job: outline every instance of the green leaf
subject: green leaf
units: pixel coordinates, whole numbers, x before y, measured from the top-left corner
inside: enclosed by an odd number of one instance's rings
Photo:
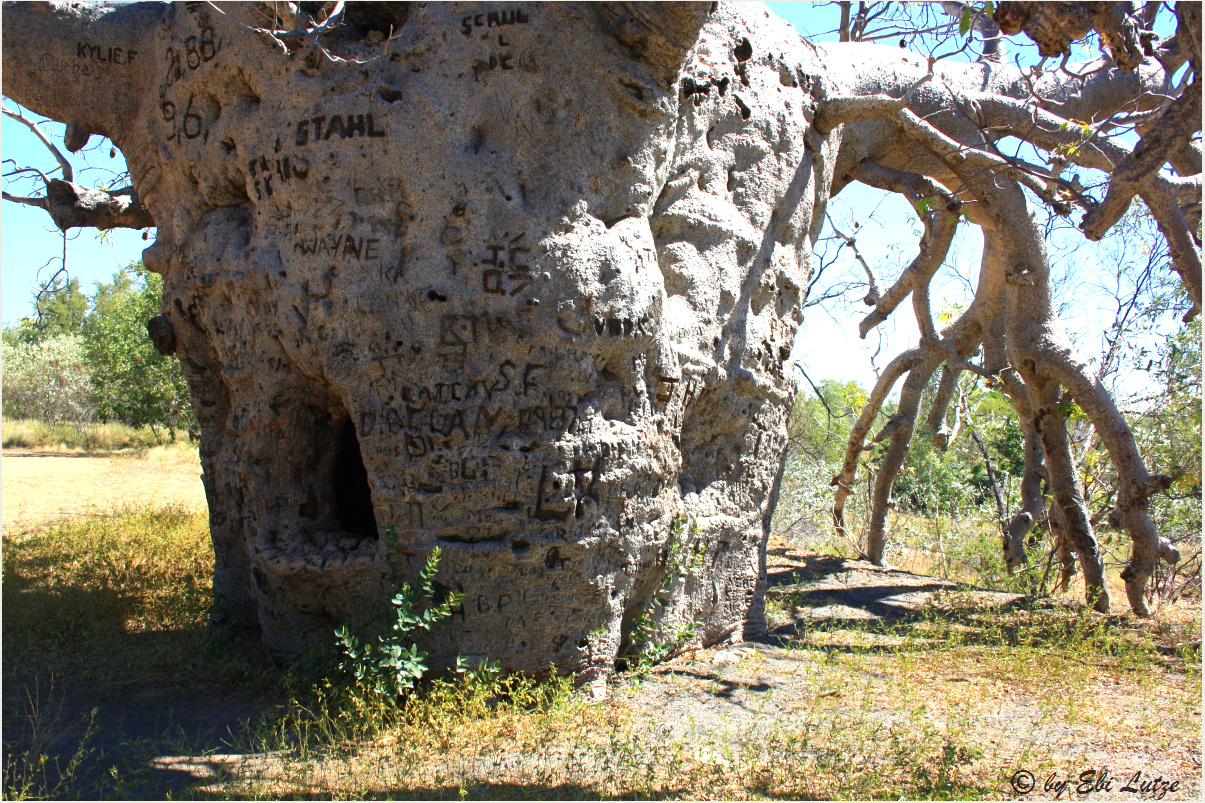
[[[969,7],[964,10],[959,26],[959,34],[965,36],[969,32],[972,22],[972,12]]]

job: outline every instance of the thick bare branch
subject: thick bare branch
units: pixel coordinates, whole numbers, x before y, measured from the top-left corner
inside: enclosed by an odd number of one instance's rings
[[[21,204],[43,209],[46,210],[48,202],[46,196],[34,197],[20,196],[11,194],[3,191],[2,195],[4,200],[15,202]]]
[[[1132,163],[1144,146],[1135,150],[1117,140],[1100,135],[1098,125],[1086,140],[1079,124],[1030,103],[966,87],[960,76],[950,74],[949,68],[940,66],[919,77],[935,76],[933,90],[917,97],[914,105],[926,118],[919,122],[912,108],[894,111],[877,101],[870,106],[894,115],[909,138],[921,143],[952,168],[952,159],[1017,179],[1061,213],[1067,212],[1066,199],[1072,199],[1088,210],[1084,228],[1089,237],[1098,240],[1135,193],[1143,196],[1173,246],[1173,268],[1180,274],[1194,303],[1193,315],[1200,307],[1200,257],[1193,241],[1194,227],[1177,202],[1187,201],[1195,221],[1200,200],[1196,178],[1174,179],[1155,169],[1142,173],[1134,170],[1129,183],[1124,182],[1127,172],[1112,180],[1109,218],[1102,217],[1095,203],[1054,171],[1046,171],[985,149],[957,143],[974,133],[982,141],[1005,132],[1022,138],[1075,164],[1112,173],[1118,166]],[[1180,157],[1188,136],[1154,138],[1145,160],[1160,165],[1174,156]],[[916,85],[921,67],[906,62],[889,90]],[[1197,118],[1168,122],[1190,132],[1200,126]],[[962,128],[947,115],[939,114],[941,110],[961,112]],[[1105,117],[1117,110],[1116,106],[1108,109]],[[1115,186],[1127,188],[1125,192],[1115,191]]]
[[[52,178],[48,186],[45,207],[60,230],[79,227],[100,229],[125,228],[139,229],[153,227],[155,223],[148,210],[139,202],[136,192],[131,186],[111,192],[92,187],[88,187]]]
[[[1150,478],[1129,428],[1106,390],[1078,357],[1050,308],[1049,270],[1042,235],[1026,210],[1024,196],[1016,187],[981,184],[979,192],[997,220],[996,236],[1005,237],[1003,264],[1008,301],[1007,340],[1012,363],[1023,378],[1035,410],[1034,423],[1041,437],[1050,478],[1067,531],[1085,573],[1090,604],[1107,611],[1102,559],[1097,549],[1063,422],[1058,412],[1063,401],[1059,388],[1063,385],[1088,416],[1108,451],[1119,479],[1118,511],[1134,543],[1133,556],[1124,576],[1131,608],[1140,615],[1150,615],[1142,593],[1159,557],[1170,561],[1177,556],[1165,539],[1160,539],[1148,515],[1145,490]]]
[[[919,87],[931,80],[934,75],[930,72],[908,87],[900,98],[895,98],[888,95],[852,96],[838,96],[826,100],[817,111],[814,123],[816,131],[822,135],[826,135],[840,125],[852,123],[874,118],[889,118],[906,107]]]
[[[866,554],[869,560],[878,565],[885,565],[886,525],[888,512],[893,505],[891,498],[891,490],[908,451],[922,394],[934,372],[941,364],[944,355],[938,349],[928,349],[926,355],[908,374],[902,387],[897,411],[889,423],[891,441],[876,473],[871,505]],[[887,431],[887,427],[876,438],[876,442],[882,439]]]
[[[849,539],[845,528],[844,513],[845,502],[853,489],[859,457],[868,446],[866,437],[886,398],[900,378],[920,362],[928,350],[924,349],[913,349],[899,355],[888,364],[876,383],[858,419],[851,429],[841,472],[832,478],[830,484],[836,487],[833,509],[834,528],[842,538]]]
[[[5,4],[3,34],[4,94],[31,111],[75,126],[77,132],[103,134],[121,145],[128,127],[142,120],[130,111],[139,107],[148,88],[159,76],[152,74],[156,38],[169,7],[165,4],[137,3],[118,5],[25,2]],[[101,51],[98,41],[114,45],[104,50],[104,61],[92,57]]]
[[[1144,135],[1131,154],[1114,167],[1110,176],[1107,194],[1099,206],[1084,217],[1081,227],[1089,239],[1098,240],[1128,211],[1130,202],[1194,132],[1200,130],[1202,107],[1200,82],[1194,80],[1185,91]]]
[[[864,338],[873,328],[887,319],[895,309],[909,294],[913,294],[915,311],[923,342],[937,341],[928,300],[928,286],[933,276],[944,262],[957,227],[961,204],[943,187],[918,175],[883,167],[872,162],[863,162],[853,176],[870,185],[904,194],[916,208],[925,228],[918,254],[888,290],[877,298],[874,309],[859,325],[860,336]],[[936,202],[926,208],[922,202],[928,199]]]
[[[1020,485],[1021,507],[1007,523],[1004,530],[1004,560],[1011,570],[1026,564],[1025,540],[1035,526],[1046,520],[1047,516],[1046,500],[1042,492],[1042,483],[1048,476],[1045,464],[1043,446],[1035,425],[1032,407],[1020,377],[1011,369],[1001,374],[1003,388],[1017,416],[1023,435],[1023,449],[1024,467]]]
[[[1036,43],[1042,56],[1057,56],[1069,53],[1073,42],[1086,36],[1095,29],[1116,63],[1123,71],[1134,70],[1143,60],[1143,51],[1156,36],[1144,28],[1142,18],[1128,13],[1124,3],[1100,2],[1066,2],[1054,3],[1012,2],[1007,0],[996,5],[993,17],[1006,36],[1024,32]]]

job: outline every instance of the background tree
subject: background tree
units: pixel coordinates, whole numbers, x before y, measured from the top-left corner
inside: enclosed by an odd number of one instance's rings
[[[90,301],[82,290],[78,279],[61,277],[54,286],[40,287],[34,298],[35,315],[22,320],[16,325],[5,335],[25,343],[32,343],[58,335],[82,335]]]
[[[193,420],[187,386],[177,358],[158,353],[148,337],[146,322],[159,312],[163,280],[136,262],[118,271],[109,283],[99,283],[90,298],[80,290],[78,279],[71,279],[57,289],[34,293],[43,314],[26,318],[4,330],[4,415],[9,418],[29,418],[54,423],[70,420],[80,426],[92,421],[118,422],[135,427],[150,427],[158,438],[161,432],[169,438]]]
[[[3,394],[5,417],[37,419],[53,424],[70,421],[80,427],[94,419],[96,410],[94,389],[87,363],[83,338],[78,334],[59,333],[28,341],[6,337],[3,342]]]
[[[138,262],[118,272],[111,283],[98,285],[85,328],[85,352],[97,393],[97,413],[101,420],[122,422],[137,427],[166,428],[174,439],[174,430],[188,424],[191,419],[187,386],[177,358],[160,354],[147,336],[147,321],[159,313],[162,294],[162,277],[150,273]]]

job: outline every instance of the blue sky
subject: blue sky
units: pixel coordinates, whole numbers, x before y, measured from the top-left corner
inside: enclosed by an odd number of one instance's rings
[[[56,267],[62,250],[62,236],[43,210],[5,201],[0,207],[2,218],[2,314],[4,324],[10,323],[32,313],[32,295],[40,268],[53,258]],[[96,281],[108,281],[118,269],[140,258],[142,250],[151,243],[142,241],[142,232],[117,229],[102,239],[95,230],[75,229],[68,236],[68,265],[72,276],[80,279],[84,288],[90,290]],[[22,166],[33,165],[47,171],[56,164],[48,150],[25,126],[4,116],[0,133],[4,160],[12,159]],[[107,181],[113,171],[124,172],[126,163],[119,152],[110,159],[107,140],[105,146],[91,151],[83,158],[66,153],[76,170],[76,180],[82,183]],[[50,123],[43,127],[54,141],[62,138],[62,124]],[[6,190],[20,194],[29,190],[10,189],[6,183]],[[94,136],[90,147],[100,144],[100,138]],[[11,163],[6,163],[4,172],[11,170]],[[89,170],[88,161],[98,166]]]

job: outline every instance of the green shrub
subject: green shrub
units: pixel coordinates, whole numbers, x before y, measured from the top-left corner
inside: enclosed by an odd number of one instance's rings
[[[111,284],[98,284],[92,311],[84,325],[86,354],[96,392],[98,417],[106,421],[122,421],[137,427],[148,426],[155,430],[165,426],[174,437],[174,429],[187,425],[192,419],[188,390],[179,360],[174,356],[163,356],[156,351],[147,334],[147,321],[159,314],[162,298],[162,277],[146,271],[140,263],[135,263],[116,273]]]
[[[427,653],[420,649],[416,638],[431,631],[450,616],[454,607],[460,602],[462,595],[454,594],[439,602],[435,600],[434,579],[437,573],[441,550],[436,546],[420,573],[417,588],[406,581],[396,585],[398,570],[391,557],[391,571],[395,578],[395,593],[390,600],[390,609],[375,624],[386,632],[375,637],[357,636],[346,623],[334,632],[345,657],[340,665],[342,671],[354,679],[355,683],[382,695],[396,697],[411,691],[427,670]],[[392,526],[385,529],[392,555],[396,555],[397,533]],[[457,669],[461,672],[464,668],[458,658]]]

